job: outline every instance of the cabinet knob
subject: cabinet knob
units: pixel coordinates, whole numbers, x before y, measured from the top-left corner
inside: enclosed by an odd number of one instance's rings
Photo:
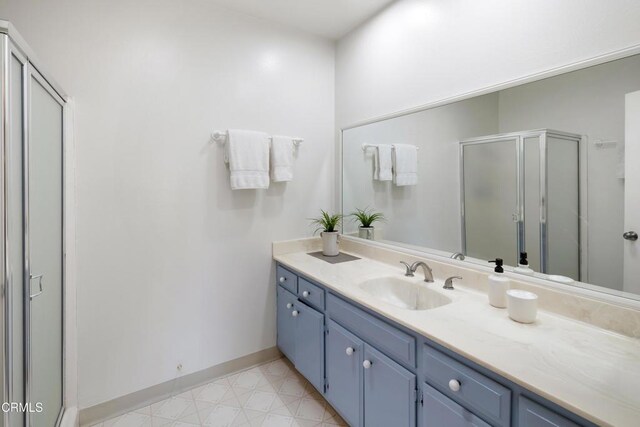
[[[284,277],[280,277],[279,280],[280,283],[284,283],[286,281],[286,277],[282,276]]]
[[[363,365],[364,369],[368,369],[372,366],[372,362],[368,360],[364,360],[363,363]]]
[[[448,384],[450,389],[454,392],[458,392],[460,390],[461,384],[458,380],[454,379],[451,379]]]
[[[303,297],[307,298],[310,294],[310,292],[308,291],[303,291],[302,296],[303,294]]]
[[[355,350],[351,347],[347,347],[345,351],[347,355],[351,356],[354,352]]]
[[[293,310],[292,312],[292,316],[295,317],[297,317],[299,313],[297,310]]]
[[[291,309],[293,306],[293,304],[291,303],[287,303],[286,306],[287,309]]]

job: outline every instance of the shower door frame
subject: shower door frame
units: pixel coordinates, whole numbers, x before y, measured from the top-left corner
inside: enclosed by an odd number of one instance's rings
[[[62,351],[61,358],[61,407],[56,419],[56,426],[60,425],[65,409],[65,351],[66,345],[65,323],[66,319],[65,312],[66,273],[65,262],[66,255],[65,198],[65,163],[64,159],[65,147],[65,100],[29,60],[26,67],[26,77],[23,83],[26,87],[25,117],[24,152],[24,167],[23,171],[24,187],[24,241],[25,271],[24,275],[25,303],[24,311],[25,321],[25,367],[25,402],[31,402],[31,375],[32,371],[31,336],[30,332],[31,294],[30,245],[29,220],[29,160],[31,115],[30,106],[32,79],[51,95],[61,108],[61,173],[60,179],[61,191],[61,250],[60,254],[61,270],[61,347]],[[25,411],[25,426],[31,427],[30,411]]]
[[[0,309],[4,324],[2,335],[2,361],[4,402],[16,401],[13,390],[12,372],[13,364],[12,346],[13,340],[12,330],[13,326],[9,270],[8,205],[7,195],[8,185],[7,166],[9,161],[7,156],[11,124],[10,111],[11,54],[21,62],[22,74],[22,148],[23,166],[22,175],[23,243],[23,361],[24,395],[19,398],[26,404],[31,403],[31,347],[30,324],[30,305],[31,295],[29,259],[29,130],[31,122],[30,101],[32,77],[61,106],[61,175],[60,179],[61,191],[61,274],[61,367],[61,407],[56,419],[56,426],[60,426],[65,410],[65,403],[67,395],[66,384],[66,335],[65,331],[66,317],[66,193],[65,189],[66,175],[65,167],[66,137],[65,121],[67,113],[65,95],[54,82],[48,79],[38,66],[30,60],[29,49],[9,23],[0,20],[0,59],[2,80],[0,98],[0,108],[1,114],[0,151],[2,170],[0,174],[2,208],[1,213],[3,246],[2,253],[4,260],[2,268],[4,303]],[[31,415],[28,410],[23,413],[25,426],[31,427]],[[3,411],[2,415],[5,427],[9,427],[9,413]]]
[[[547,229],[548,207],[547,197],[548,193],[547,164],[547,138],[552,137],[576,142],[578,150],[578,175],[577,186],[579,211],[582,204],[582,190],[581,186],[582,162],[580,151],[584,138],[576,134],[548,129],[537,129],[533,130],[492,135],[475,138],[470,138],[460,141],[459,158],[460,180],[461,248],[463,254],[467,255],[466,238],[464,165],[464,147],[468,145],[481,144],[503,141],[516,140],[516,194],[517,205],[516,209],[518,217],[517,224],[517,247],[519,252],[526,252],[525,213],[525,189],[524,166],[525,158],[524,143],[525,139],[537,137],[539,141],[540,170],[539,177],[539,202],[540,210],[539,221],[540,257],[541,273],[548,274],[548,236]],[[583,273],[582,221],[580,211],[578,217],[578,271],[581,279]],[[518,260],[519,254],[516,254]]]
[[[460,142],[459,155],[460,195],[461,235],[461,251],[466,257],[467,253],[466,231],[464,169],[464,149],[466,146],[499,142],[514,141],[515,145],[516,185],[516,206],[514,207],[518,216],[516,223],[516,247],[518,251],[522,251],[525,246],[523,196],[524,198],[524,184],[522,177],[523,160],[520,154],[523,143],[520,133],[492,135],[478,138],[467,139]]]

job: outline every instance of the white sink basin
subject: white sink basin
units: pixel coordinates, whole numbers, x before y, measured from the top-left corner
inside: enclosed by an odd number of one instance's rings
[[[367,280],[361,283],[360,288],[377,299],[400,308],[411,310],[427,310],[439,307],[453,302],[450,298],[438,292],[426,286],[434,284],[428,284],[422,281],[411,281],[393,276]]]

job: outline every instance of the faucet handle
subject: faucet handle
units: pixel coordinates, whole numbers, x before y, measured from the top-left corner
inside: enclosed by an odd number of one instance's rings
[[[400,263],[404,265],[406,268],[405,276],[408,277],[414,277],[414,273],[412,267],[407,263],[403,261],[400,261]]]
[[[452,276],[446,279],[444,284],[443,289],[447,289],[452,290],[454,289],[453,284],[453,280],[456,279],[460,280],[464,279],[460,276]]]

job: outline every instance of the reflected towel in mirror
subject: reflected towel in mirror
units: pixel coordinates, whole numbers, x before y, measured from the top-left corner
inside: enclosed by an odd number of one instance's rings
[[[392,172],[392,146],[387,144],[380,144],[375,147],[374,152],[374,179],[381,181],[391,181],[393,177]]]
[[[393,179],[395,184],[398,186],[403,186],[416,185],[418,180],[417,173],[417,147],[412,145],[404,144],[393,144],[393,161],[394,165],[393,169],[394,173]]]

